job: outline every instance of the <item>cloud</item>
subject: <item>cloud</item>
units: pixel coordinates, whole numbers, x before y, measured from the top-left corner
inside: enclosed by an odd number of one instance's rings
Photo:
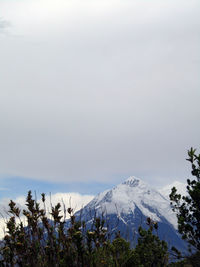
[[[160,193],[166,197],[166,199],[170,199],[169,196],[171,194],[171,190],[174,186],[177,190],[177,193],[182,195],[183,196],[187,195],[187,185],[188,184],[184,183],[178,181],[174,181],[172,184],[168,185],[165,186],[160,189],[159,190]]]
[[[198,1],[128,1],[61,1],[11,1],[4,1],[1,9],[6,19],[12,22],[12,31],[17,37],[2,39],[0,55],[1,59],[0,65],[2,77],[0,83],[0,118],[1,122],[0,143],[1,174],[5,174],[57,181],[114,181],[116,177],[134,175],[147,179],[163,180],[185,177],[188,171],[186,160],[186,151],[190,146],[199,147],[200,126],[197,124],[199,111],[199,62],[200,57],[199,46],[199,6]]]
[[[51,213],[51,206],[55,206],[58,203],[60,203],[62,207],[61,210],[61,215],[64,216],[64,204],[66,209],[70,206],[72,208],[74,213],[79,210],[92,200],[94,196],[92,195],[82,195],[78,193],[74,192],[71,192],[67,193],[59,193],[48,195],[46,195],[46,198],[45,205],[48,216],[51,218],[50,211]],[[1,210],[0,219],[0,239],[4,236],[6,228],[6,222],[9,218],[10,217],[8,212],[9,208],[8,205],[10,201],[10,199],[6,198],[0,200],[0,212]],[[13,199],[13,200],[21,210],[26,209],[27,209],[26,204],[25,206],[26,201],[26,197],[22,196],[20,196],[15,199]],[[36,196],[37,197],[37,201],[40,205],[41,208],[43,208],[43,204],[40,197]],[[21,220],[26,224],[25,216],[21,216]],[[66,215],[66,219],[69,218],[69,214],[67,212]]]

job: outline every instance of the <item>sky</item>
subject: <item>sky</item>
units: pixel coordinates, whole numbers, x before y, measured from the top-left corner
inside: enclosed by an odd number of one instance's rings
[[[199,122],[200,108],[200,48],[200,2],[196,0],[87,0],[0,0],[0,202],[5,203],[8,198],[20,199],[30,189],[38,193],[67,194],[79,194],[78,206],[83,202],[86,196],[92,196],[121,182],[133,174],[154,186],[163,186],[176,181],[184,182],[190,175],[190,166],[186,161],[187,151],[191,146],[200,149],[200,126]]]

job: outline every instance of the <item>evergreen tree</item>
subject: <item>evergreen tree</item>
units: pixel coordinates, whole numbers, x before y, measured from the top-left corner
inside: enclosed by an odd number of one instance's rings
[[[133,253],[134,255],[134,261],[135,265],[133,266],[150,267],[148,266],[155,267],[162,267],[167,266],[168,262],[168,250],[167,243],[164,241],[159,239],[158,235],[153,234],[153,229],[157,230],[158,226],[156,222],[155,222],[149,218],[147,218],[147,224],[149,228],[150,229],[146,230],[141,227],[138,229],[140,236],[138,240],[138,243]]]
[[[178,194],[177,189],[173,187],[170,195],[171,205],[174,212],[176,212],[178,221],[178,230],[182,236],[183,239],[187,241],[191,246],[200,251],[200,155],[196,154],[196,149],[191,148],[188,152],[188,160],[191,164],[192,169],[191,173],[196,178],[187,180],[187,196],[181,196],[181,194]]]

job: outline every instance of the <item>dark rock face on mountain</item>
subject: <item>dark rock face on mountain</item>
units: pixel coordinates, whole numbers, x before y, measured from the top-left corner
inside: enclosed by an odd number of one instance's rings
[[[76,218],[80,218],[85,221],[88,227],[92,226],[94,217],[103,217],[106,221],[105,225],[112,234],[111,238],[114,237],[116,232],[119,231],[123,237],[130,241],[133,247],[137,243],[138,233],[138,227],[141,226],[147,229],[146,220],[149,217],[158,223],[158,229],[157,233],[161,239],[166,241],[168,243],[169,247],[174,246],[181,251],[185,251],[187,246],[183,241],[177,231],[177,221],[176,216],[171,209],[169,200],[156,190],[155,190],[139,179],[134,177],[130,177],[126,181],[110,190],[104,191],[98,195],[81,210],[76,213]]]

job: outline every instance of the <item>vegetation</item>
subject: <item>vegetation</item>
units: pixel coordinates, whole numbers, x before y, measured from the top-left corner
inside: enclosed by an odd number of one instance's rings
[[[16,206],[16,203],[11,200],[9,204],[9,212],[11,216],[7,222],[7,232],[0,244],[0,266],[10,267],[17,266],[44,267],[48,266],[84,267],[148,267],[181,266],[200,266],[200,179],[200,155],[196,155],[196,150],[192,149],[188,152],[189,157],[188,159],[192,165],[192,174],[196,178],[193,180],[187,180],[187,196],[182,196],[178,194],[176,188],[173,188],[170,196],[172,208],[176,212],[178,221],[178,229],[182,236],[191,246],[193,253],[190,257],[174,262],[169,262],[169,254],[167,244],[165,241],[160,240],[156,233],[158,227],[157,223],[148,218],[147,223],[148,229],[138,228],[139,236],[138,242],[135,248],[131,248],[129,243],[117,233],[114,239],[110,240],[110,234],[104,226],[104,220],[99,218],[93,218],[93,224],[89,230],[86,222],[76,219],[70,206],[67,210],[64,205],[64,216],[61,215],[61,203],[51,208],[51,221],[48,217],[45,204],[45,194],[42,194],[43,209],[39,204],[32,196],[31,190],[28,193],[26,203],[27,208],[22,211]],[[174,247],[172,250],[180,260],[181,255]],[[70,224],[67,224],[66,213],[70,216]],[[22,220],[22,215],[26,218],[25,223]]]
[[[140,227],[139,230],[140,237],[137,245],[135,249],[130,248],[130,244],[117,233],[113,240],[108,239],[109,234],[104,226],[104,221],[99,218],[94,218],[94,224],[91,229],[87,229],[85,222],[77,221],[70,207],[67,211],[70,216],[70,226],[66,228],[66,223],[65,216],[60,216],[61,208],[60,202],[51,210],[52,220],[49,220],[45,210],[45,195],[42,193],[42,200],[44,204],[43,210],[39,204],[34,200],[30,190],[26,200],[27,210],[21,211],[11,199],[9,206],[11,216],[7,224],[8,231],[1,244],[0,255],[0,262],[1,266],[35,266],[39,267],[48,266],[67,266],[71,267],[84,266],[121,266],[145,266],[166,266],[168,261],[167,245],[164,241],[160,241],[158,237],[153,234],[153,230],[158,226],[149,218],[147,222],[149,229],[145,230]],[[27,223],[26,227],[21,220],[21,212],[26,218]]]
[[[178,222],[178,230],[181,235],[183,239],[187,241],[189,245],[189,251],[195,253],[187,259],[193,266],[200,266],[200,154],[196,154],[196,150],[192,148],[188,152],[188,160],[191,164],[192,169],[191,173],[196,178],[192,179],[187,179],[187,195],[183,196],[177,193],[177,188],[173,187],[170,195],[171,203],[172,208],[175,213],[176,211]]]
[[[158,267],[167,266],[169,258],[168,251],[167,243],[165,241],[161,241],[158,237],[158,236],[153,234],[153,228],[157,230],[158,226],[155,222],[148,218],[147,221],[148,226],[149,224],[149,229],[145,230],[141,227],[138,228],[140,236],[138,240],[138,243],[134,251],[135,257],[135,258],[134,262],[135,266],[156,266]]]

